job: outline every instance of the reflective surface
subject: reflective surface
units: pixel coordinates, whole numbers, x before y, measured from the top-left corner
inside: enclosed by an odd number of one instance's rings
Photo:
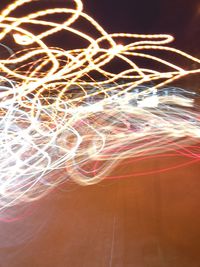
[[[27,212],[23,213],[19,212],[19,218],[15,220],[0,221],[0,267],[138,267],[200,267],[200,164],[197,162],[187,166],[164,172],[115,180],[107,180],[93,186],[84,187],[73,185],[64,185],[44,199],[29,207]],[[198,56],[199,54],[199,28],[200,9],[198,0],[189,1],[185,0],[163,1],[137,1],[129,0],[117,2],[113,10],[113,1],[101,0],[97,1],[85,0],[85,9],[111,32],[166,33],[170,33],[176,36],[176,42],[172,45]],[[143,172],[164,168],[177,163],[185,163],[188,159],[177,158],[154,159],[128,165],[114,171],[114,175],[126,173]],[[183,88],[198,90],[199,82],[183,81]],[[11,1],[1,0],[0,7],[4,7]]]
[[[199,252],[200,242],[200,182],[199,177],[200,165],[198,163],[159,174],[146,175],[118,180],[108,180],[94,186],[82,187],[74,185],[65,185],[35,206],[30,213],[26,215],[19,220],[7,223],[0,222],[1,232],[0,266],[7,267],[29,266],[38,267],[70,266],[77,267],[83,266],[90,267],[118,266],[157,267],[198,267],[200,263],[200,256]],[[146,171],[166,167],[178,163],[185,163],[186,159],[176,158],[154,159],[133,164],[120,168],[114,173],[133,172],[140,170]]]

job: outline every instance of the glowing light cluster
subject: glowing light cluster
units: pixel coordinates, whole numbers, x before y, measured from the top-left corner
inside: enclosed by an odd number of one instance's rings
[[[57,185],[70,178],[81,184],[90,184],[98,182],[107,175],[119,160],[129,157],[160,153],[167,149],[174,149],[176,142],[183,146],[200,138],[200,118],[197,110],[193,108],[195,94],[178,88],[166,87],[170,83],[186,75],[200,72],[200,60],[177,49],[167,46],[173,39],[171,35],[160,34],[148,35],[119,33],[109,34],[93,19],[84,12],[81,0],[74,0],[74,7],[66,8],[51,8],[32,12],[36,1],[28,0],[17,0],[10,5],[0,14],[0,39],[2,52],[6,49],[10,56],[0,58],[0,179],[0,208],[4,208],[40,198]],[[60,32],[77,36],[85,41],[86,45],[80,48],[66,49],[62,46],[52,47],[48,45],[51,38],[55,39]],[[190,66],[195,62],[196,69],[189,70],[177,65],[173,61],[173,55],[179,58],[184,58]],[[94,32],[94,38],[90,34],[90,30],[84,32],[79,29],[76,23],[80,18],[90,25]],[[31,12],[21,17],[15,16],[22,5],[26,5]],[[111,71],[116,59],[118,65],[125,67],[119,72]],[[6,44],[10,47],[11,38],[15,45],[14,52],[10,48],[6,48]],[[65,21],[59,22],[59,18],[67,16]],[[163,58],[156,56],[156,52],[163,54]],[[68,41],[63,38],[63,44]],[[36,33],[32,28],[37,27]],[[198,153],[193,155],[198,158]]]

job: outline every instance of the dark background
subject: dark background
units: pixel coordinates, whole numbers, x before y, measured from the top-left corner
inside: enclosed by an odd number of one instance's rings
[[[199,0],[120,0],[83,0],[84,7],[84,11],[90,15],[95,19],[109,32],[148,33],[168,33],[174,35],[176,39],[176,47],[198,54],[199,53],[200,39],[200,4]],[[54,6],[60,7],[69,6],[73,3],[71,0],[39,0],[34,3],[44,8],[50,8]],[[0,0],[0,7],[1,9],[13,1],[10,0]],[[31,7],[27,5],[17,13],[24,12],[31,12]]]
[[[187,50],[194,50],[198,52],[200,41],[199,33],[200,25],[200,2],[197,0],[150,0],[152,1],[144,0],[133,0],[113,1],[99,0],[95,1],[89,0],[85,0],[85,10],[94,17],[110,32],[120,32],[143,33],[167,33],[175,35],[179,47],[185,47],[190,46]]]

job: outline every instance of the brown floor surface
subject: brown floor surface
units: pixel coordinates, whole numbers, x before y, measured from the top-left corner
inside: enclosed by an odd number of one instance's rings
[[[102,182],[96,185],[86,187],[66,185],[40,202],[36,209],[29,215],[19,221],[7,223],[0,222],[0,267],[7,267],[140,267],[200,267],[200,163],[188,166],[163,173]],[[155,159],[126,166],[130,173],[132,168],[143,170],[151,168],[158,168],[163,164],[162,160]],[[176,159],[165,159],[165,164],[170,163]]]

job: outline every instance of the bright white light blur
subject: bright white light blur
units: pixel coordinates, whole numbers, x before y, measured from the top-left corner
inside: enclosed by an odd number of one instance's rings
[[[74,8],[52,8],[34,12],[34,0],[16,0],[1,13],[0,20],[0,43],[6,42],[8,36],[12,36],[14,43],[22,46],[18,51],[7,58],[0,58],[1,75],[0,82],[0,209],[35,200],[46,194],[57,185],[69,179],[84,185],[96,183],[105,177],[120,160],[130,157],[160,153],[168,149],[174,149],[175,144],[186,145],[192,142],[198,142],[200,137],[200,117],[194,100],[197,95],[186,90],[168,86],[172,82],[187,75],[200,72],[199,68],[189,70],[177,65],[173,61],[158,57],[155,52],[167,52],[185,59],[199,67],[200,60],[179,50],[166,46],[173,38],[168,34],[145,35],[120,33],[109,34],[93,19],[83,12],[82,1],[74,0]],[[66,50],[62,47],[53,47],[48,45],[48,36],[56,38],[56,34],[61,31],[77,35],[89,44],[85,47]],[[80,18],[87,21],[94,29],[98,33],[96,37],[91,34],[90,30],[83,32],[72,24]],[[120,72],[109,71],[109,67],[115,58],[127,66]],[[27,15],[20,18],[13,15],[21,5],[26,5]],[[66,21],[60,23],[53,20],[51,15],[66,17]],[[39,26],[43,31],[36,34],[30,30],[30,25]],[[139,57],[146,63],[145,68],[138,65],[134,60]],[[160,71],[160,64],[169,70],[165,72]],[[154,62],[152,70],[148,66],[148,61]],[[4,44],[1,49],[6,49]]]

